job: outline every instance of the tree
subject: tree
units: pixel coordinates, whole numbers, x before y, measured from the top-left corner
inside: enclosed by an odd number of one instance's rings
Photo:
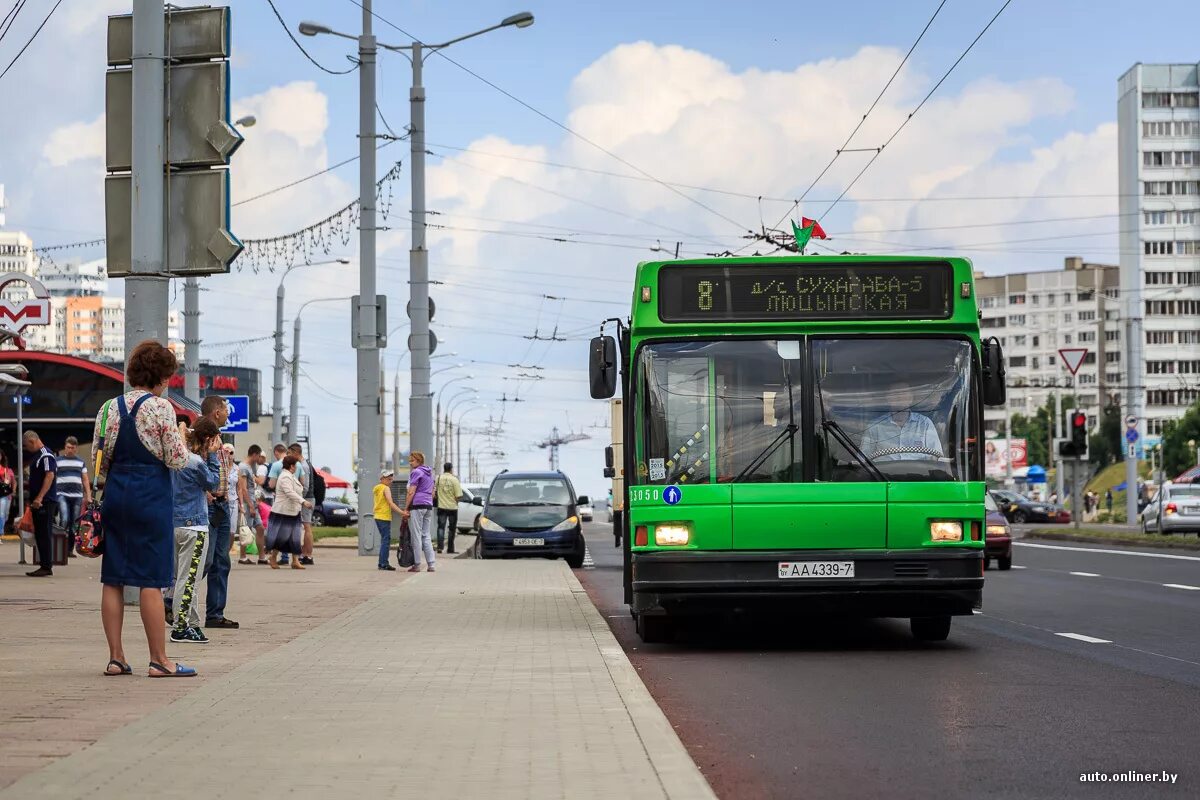
[[[1017,414],[1013,416],[1011,426],[1014,438],[1026,438],[1028,465],[1050,466],[1057,454],[1050,453],[1050,434],[1053,427],[1055,396],[1050,393],[1045,404],[1037,409],[1033,417]],[[1065,395],[1062,402],[1062,409],[1065,414],[1076,405],[1075,395]]]
[[[1124,461],[1124,450],[1122,446],[1122,419],[1120,407],[1110,404],[1102,411],[1096,433],[1089,438],[1089,462],[1101,469],[1113,463]]]
[[[1164,464],[1164,474],[1170,479],[1196,465],[1196,454],[1194,446],[1188,446],[1189,441],[1200,441],[1200,402],[1196,402],[1179,420],[1167,421],[1164,426],[1162,441]]]

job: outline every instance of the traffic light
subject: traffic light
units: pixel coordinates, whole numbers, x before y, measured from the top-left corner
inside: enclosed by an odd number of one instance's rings
[[[1059,455],[1066,457],[1086,458],[1088,453],[1088,441],[1087,414],[1080,410],[1074,410],[1069,416],[1069,438],[1059,444]]]

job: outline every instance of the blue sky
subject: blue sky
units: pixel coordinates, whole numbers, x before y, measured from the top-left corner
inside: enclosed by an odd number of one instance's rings
[[[497,31],[451,49],[453,59],[659,178],[758,195],[793,198],[806,186],[880,90],[938,2],[854,2],[802,6],[781,2],[533,3],[523,6],[485,0],[452,3],[376,1],[376,13],[428,41],[459,35],[526,8],[537,16],[533,28]],[[739,233],[782,216],[789,205],[688,190],[717,214],[649,182],[545,166],[549,162],[629,174],[629,167],[580,141],[441,58],[426,62],[428,140],[435,145],[471,146],[475,156],[432,146],[429,204],[452,229],[430,233],[441,337],[443,351],[482,362],[445,377],[471,371],[484,404],[505,421],[504,464],[540,467],[546,456],[531,445],[554,425],[588,431],[595,439],[565,449],[563,463],[587,492],[602,493],[600,451],[607,434],[587,427],[606,416],[604,407],[586,399],[584,328],[627,307],[629,275],[657,241],[684,240],[684,253],[740,247]],[[961,248],[985,272],[1055,268],[1071,253],[1116,263],[1115,198],[1045,201],[1039,194],[1114,194],[1116,78],[1137,61],[1200,61],[1196,38],[1200,6],[1180,0],[1155,3],[1153,20],[1139,15],[1131,3],[1016,0],[855,189],[823,222],[837,244],[856,250],[909,247]],[[0,87],[0,128],[0,182],[7,186],[9,227],[26,228],[42,246],[102,233],[103,16],[129,8],[119,0],[67,0]],[[233,4],[235,110],[260,117],[233,163],[235,200],[278,186],[357,154],[357,75],[329,76],[312,66],[288,39],[265,0],[236,0]],[[330,302],[306,310],[302,403],[331,467],[349,471],[353,407],[341,399],[352,382],[345,307]],[[1000,2],[949,0],[854,145],[868,147],[885,139],[998,8]],[[351,166],[235,211],[234,231],[246,238],[288,233],[324,216],[356,196],[357,167]],[[207,280],[202,333],[210,343],[260,336],[271,330],[275,276],[242,271]],[[399,215],[381,238],[381,278],[398,322],[406,295],[408,173],[404,169],[394,188]],[[362,13],[351,0],[275,0],[290,28],[309,18],[349,33],[358,31]],[[380,53],[379,108],[396,130],[407,122],[408,62],[396,54]],[[311,268],[289,279],[289,316],[301,301],[352,291],[351,268]],[[0,49],[2,69],[53,3],[32,0]],[[353,42],[323,36],[300,41],[326,67],[345,69]],[[864,161],[847,155],[814,191],[814,199],[835,196]],[[1075,236],[1043,245],[997,246],[1022,221],[1031,221],[1028,236]],[[538,360],[550,381],[518,383],[502,364]],[[270,345],[244,347],[240,363],[261,367],[269,388]],[[532,343],[520,337],[555,326],[574,334],[568,343]],[[1035,195],[1024,201],[917,202],[927,197]],[[586,230],[570,246],[528,236]],[[408,161],[406,143],[381,151],[380,174],[394,157]],[[380,41],[405,44],[403,34],[376,20]],[[389,375],[401,353],[398,336],[389,351]],[[809,201],[800,211],[815,216],[824,206]],[[357,256],[355,243],[333,255]],[[1041,222],[1076,215],[1094,220]]]

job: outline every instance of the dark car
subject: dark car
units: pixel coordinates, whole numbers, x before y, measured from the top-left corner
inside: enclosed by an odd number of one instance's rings
[[[985,506],[986,510],[985,527],[985,546],[984,561],[985,570],[994,558],[1000,570],[1009,570],[1012,566],[1012,541],[1010,528],[995,499],[989,494],[985,494]]]
[[[1046,502],[1032,500],[1018,493],[1005,490],[992,490],[991,493],[1001,511],[1009,522],[1019,524],[1034,522],[1066,523],[1071,520],[1070,513],[1060,505]]]
[[[579,507],[588,505],[588,498],[577,496],[568,478],[561,472],[506,472],[498,475],[491,484],[479,522],[478,557],[483,558],[497,558],[531,556],[564,558],[572,568],[581,568],[584,558],[585,543],[582,533]]]
[[[345,527],[358,524],[358,514],[355,508],[347,504],[330,500],[326,500],[313,509],[313,526]]]

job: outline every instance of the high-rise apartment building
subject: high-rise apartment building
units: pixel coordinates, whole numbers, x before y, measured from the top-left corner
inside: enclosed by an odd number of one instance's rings
[[[1200,64],[1137,64],[1118,80],[1118,156],[1120,228],[1120,282],[1122,333],[1127,342],[1122,357],[1137,367],[1129,396],[1122,392],[1126,410],[1139,418],[1142,435],[1160,435],[1164,421],[1176,419],[1200,396],[1200,79]]]

